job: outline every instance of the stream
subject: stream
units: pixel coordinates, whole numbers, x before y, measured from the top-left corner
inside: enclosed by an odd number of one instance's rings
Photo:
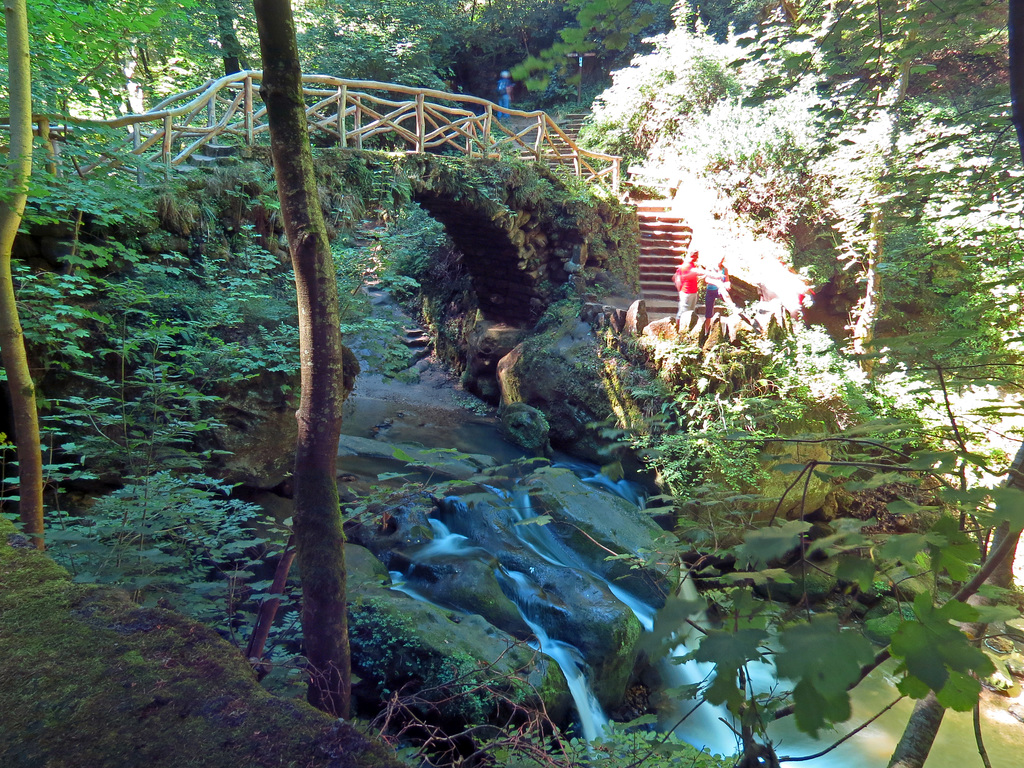
[[[424,377],[420,384],[404,384],[361,376],[355,393],[347,401],[344,434],[388,444],[412,444],[492,456],[501,464],[523,457],[522,451],[504,441],[497,433],[494,418],[466,409],[466,402],[440,374]],[[566,637],[552,636],[542,620],[547,608],[544,591],[529,573],[498,565],[495,573],[503,591],[512,598],[536,639],[537,647],[563,670],[577,709],[581,733],[590,740],[598,736],[607,720],[590,687],[588,662]],[[788,763],[834,768],[885,768],[914,705],[906,699],[836,750],[814,760]],[[518,524],[511,529],[524,545],[556,568],[582,570],[597,580],[635,615],[646,632],[652,630],[656,611],[635,596],[586,569],[581,560],[549,536],[544,525]],[[986,692],[981,700],[985,744],[993,766],[1019,766],[1024,745],[1024,727],[1006,712],[1005,701],[994,703]],[[947,712],[927,764],[928,768],[970,768],[983,765],[975,745],[971,713]],[[414,563],[439,558],[484,558],[489,554],[458,528],[458,515],[443,514],[430,520],[434,539],[414,553]],[[704,704],[675,733],[689,742],[718,754],[734,754],[737,740],[722,721],[727,714]],[[896,698],[890,663],[871,674],[854,692],[852,727],[871,717]],[[769,728],[779,755],[800,756],[821,751],[847,732],[846,726],[814,739],[797,731],[789,718]],[[642,494],[634,484],[612,482],[594,467],[563,457],[563,464],[576,473],[595,494],[614,493],[642,505]],[[404,461],[365,458],[351,453],[339,456],[339,470],[369,484],[382,472],[402,472]],[[529,494],[514,486],[489,488],[497,504],[512,508],[520,523],[533,517]],[[663,672],[669,686],[697,682],[713,672],[690,661]],[[392,573],[392,588],[427,602],[408,570]],[[762,668],[749,671],[756,685],[767,687],[777,683],[770,665],[754,665]],[[663,727],[668,727],[693,705],[680,701],[669,711],[658,712]],[[460,500],[450,496],[445,508],[457,509]],[[682,647],[674,655],[685,655]]]

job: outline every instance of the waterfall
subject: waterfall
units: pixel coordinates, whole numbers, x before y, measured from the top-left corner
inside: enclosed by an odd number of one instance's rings
[[[583,737],[589,741],[598,738],[608,721],[587,680],[586,664],[579,650],[567,642],[551,637],[537,618],[537,609],[546,602],[542,589],[526,573],[506,570],[499,565],[495,573],[506,588],[524,621],[537,639],[537,649],[557,664],[563,674],[577,710]],[[471,544],[468,537],[453,532],[440,520],[431,517],[428,521],[433,535],[432,540],[407,553],[414,562],[452,556],[470,558],[487,553]],[[540,525],[518,525],[513,528],[521,542],[551,564],[566,568],[578,567],[566,561],[576,559],[561,551],[553,539]],[[515,516],[520,522],[536,517],[532,510],[526,490],[520,489],[510,492],[488,486],[489,490],[515,510]],[[435,605],[428,597],[409,584],[404,573],[391,571],[392,589],[420,601]],[[457,502],[464,513],[467,507],[461,502]]]
[[[526,574],[516,571],[509,571],[499,568],[498,574],[513,586],[514,601],[519,608],[524,620],[536,636],[540,651],[553,660],[561,669],[576,707],[584,739],[591,741],[596,739],[607,724],[608,720],[592,691],[584,673],[585,663],[578,649],[567,643],[551,638],[543,627],[531,617],[531,606],[544,599],[541,590]]]
[[[647,494],[644,488],[638,483],[622,478],[617,481],[613,480],[601,470],[599,466],[577,459],[566,457],[561,457],[556,461],[552,463],[552,467],[565,468],[573,472],[581,481],[629,501],[641,509],[646,508]]]

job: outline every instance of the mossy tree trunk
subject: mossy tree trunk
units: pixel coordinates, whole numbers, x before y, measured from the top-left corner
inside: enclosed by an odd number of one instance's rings
[[[225,76],[239,72],[242,67],[242,61],[243,49],[237,37],[234,25],[235,13],[229,0],[214,0],[214,10],[218,25],[218,35],[221,47]]]
[[[294,533],[303,594],[302,624],[311,677],[308,698],[313,705],[338,716],[348,717],[350,691],[350,663],[345,596],[344,538],[336,479],[336,456],[341,427],[341,408],[345,396],[344,351],[341,339],[334,265],[317,191],[303,98],[294,19],[289,0],[254,0],[264,71],[261,95],[267,107],[276,182],[295,275],[299,316],[301,388],[294,483]]]
[[[923,768],[944,716],[945,709],[939,702],[934,692],[930,692],[917,703],[887,768]],[[1016,525],[1001,526],[987,561],[975,579],[985,573],[985,584],[1005,587],[1006,570],[1007,564],[1011,569],[1022,528]],[[1024,442],[1019,447],[1009,470],[1006,486],[1024,492]],[[960,628],[973,640],[980,642],[985,633],[986,627],[984,623],[961,624]],[[982,605],[992,602],[975,591],[965,597],[967,604]],[[984,748],[979,740],[979,750]]]
[[[8,58],[10,142],[4,183],[12,192],[8,195],[0,195],[0,346],[11,398],[19,469],[19,511],[24,530],[31,535],[37,548],[43,549],[42,459],[34,385],[31,376],[14,291],[11,264],[13,245],[27,201],[27,185],[32,165],[32,128],[30,60],[26,1],[22,0],[4,0]]]

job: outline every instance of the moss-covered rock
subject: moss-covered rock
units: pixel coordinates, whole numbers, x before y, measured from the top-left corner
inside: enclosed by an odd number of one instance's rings
[[[641,414],[630,392],[635,370],[613,350],[602,344],[590,325],[578,318],[579,305],[566,301],[554,306],[540,327],[540,332],[517,346],[498,362],[497,372],[502,404],[523,402],[539,410],[545,415],[550,427],[550,441],[554,448],[597,462],[607,462],[606,450],[609,441],[602,438],[593,424],[611,419],[623,426],[633,426],[641,422]]]
[[[553,518],[549,526],[550,532],[581,558],[589,570],[640,599],[652,608],[660,609],[669,590],[667,575],[660,564],[663,560],[659,553],[671,546],[666,533],[650,516],[631,502],[611,494],[595,494],[572,472],[563,468],[546,467],[531,473],[526,484],[537,508]]]
[[[543,412],[524,403],[510,403],[501,407],[498,413],[500,434],[506,439],[535,455],[545,455],[550,453],[549,436],[550,428]]]
[[[525,643],[492,625],[482,616],[417,600],[390,588],[388,575],[367,549],[348,544],[345,557],[349,568],[349,626],[355,672],[362,681],[354,689],[361,705],[374,712],[394,690],[421,696],[423,704],[436,699],[437,707],[431,717],[444,725],[456,727],[493,720],[503,709],[500,699],[504,697],[526,706],[543,706],[556,721],[565,716],[571,701],[565,681],[557,666]]]
[[[0,518],[0,699],[4,703],[0,726],[0,764],[7,768],[162,768],[248,768],[310,766],[337,768],[398,768],[400,764],[384,749],[355,730],[302,702],[277,698],[261,688],[241,653],[208,628],[167,610],[139,608],[122,591],[72,583],[67,573],[43,553],[10,545],[19,539],[9,522]]]

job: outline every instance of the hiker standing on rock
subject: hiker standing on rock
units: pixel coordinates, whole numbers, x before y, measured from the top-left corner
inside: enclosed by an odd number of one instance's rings
[[[737,308],[729,292],[731,288],[731,282],[728,271],[725,265],[725,257],[723,256],[716,265],[703,271],[707,287],[705,299],[705,329],[709,328],[714,312],[716,302],[720,297],[730,312],[736,312]]]

